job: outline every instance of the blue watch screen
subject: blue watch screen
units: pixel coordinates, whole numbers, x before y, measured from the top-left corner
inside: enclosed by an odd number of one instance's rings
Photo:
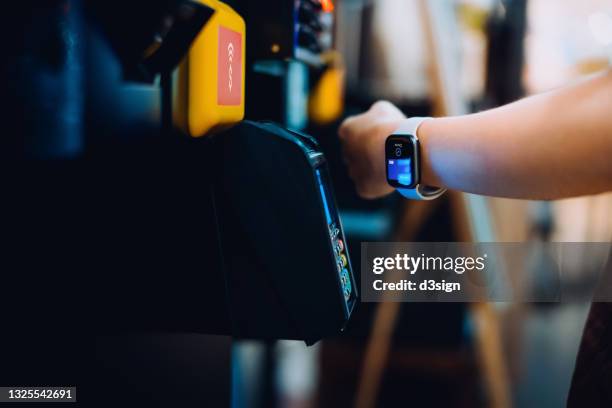
[[[412,159],[408,158],[409,159],[388,159],[388,178],[401,185],[406,186],[410,186],[412,183],[412,178],[411,163]]]
[[[385,148],[386,152],[386,168],[387,180],[390,185],[396,188],[413,188],[417,183],[415,156],[416,141],[406,136],[391,136],[387,139]]]

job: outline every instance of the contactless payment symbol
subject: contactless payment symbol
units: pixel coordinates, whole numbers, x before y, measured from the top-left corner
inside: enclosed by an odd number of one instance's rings
[[[218,36],[219,40],[218,47],[218,86],[217,101],[218,105],[240,105],[242,97],[242,38],[241,34],[225,27],[219,25],[219,31]]]

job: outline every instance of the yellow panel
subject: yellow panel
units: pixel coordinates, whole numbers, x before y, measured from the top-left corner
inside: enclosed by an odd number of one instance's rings
[[[192,137],[199,137],[234,124],[244,118],[245,69],[245,23],[241,16],[228,6],[215,0],[198,0],[202,3],[215,9],[215,13],[195,39],[188,53],[177,69],[174,85],[174,124]]]
[[[316,85],[314,86],[309,99],[309,119],[316,124],[321,125],[328,124],[336,120],[342,115],[344,108],[344,91],[345,69],[341,57],[336,53],[332,53],[325,57],[329,60],[327,69],[323,73]]]

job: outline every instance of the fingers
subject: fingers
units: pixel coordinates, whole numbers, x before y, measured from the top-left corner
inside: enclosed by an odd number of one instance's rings
[[[358,120],[360,115],[355,115],[357,116],[352,116],[345,119],[340,126],[338,131],[340,139],[343,140],[347,139],[354,130],[354,129],[358,129]]]
[[[339,137],[341,140],[345,140],[348,136],[349,130],[351,126],[351,122],[352,118],[351,116],[343,121],[338,130]]]
[[[362,197],[368,199],[378,198],[391,192],[392,188],[386,184],[383,162],[384,158],[384,140],[398,125],[405,117],[394,105],[387,101],[378,101],[372,105],[368,111],[345,119],[339,128],[338,132],[342,147],[343,159],[347,166],[348,174],[355,184],[357,193]]]

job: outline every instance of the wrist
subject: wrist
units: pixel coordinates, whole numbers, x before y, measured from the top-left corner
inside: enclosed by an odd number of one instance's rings
[[[432,160],[434,156],[435,147],[441,135],[441,118],[433,118],[423,122],[419,127],[417,134],[420,145],[420,183],[432,187],[446,187],[435,170],[436,167]]]
[[[447,189],[438,187],[433,183],[426,183],[433,180],[429,173],[429,159],[423,164],[424,155],[421,144],[420,129],[423,124],[432,119],[427,117],[413,117],[405,121],[401,122],[399,127],[392,134],[388,136],[385,142],[385,161],[387,181],[389,185],[394,187],[403,197],[414,200],[432,200],[441,196]],[[428,175],[423,177],[423,171]]]

